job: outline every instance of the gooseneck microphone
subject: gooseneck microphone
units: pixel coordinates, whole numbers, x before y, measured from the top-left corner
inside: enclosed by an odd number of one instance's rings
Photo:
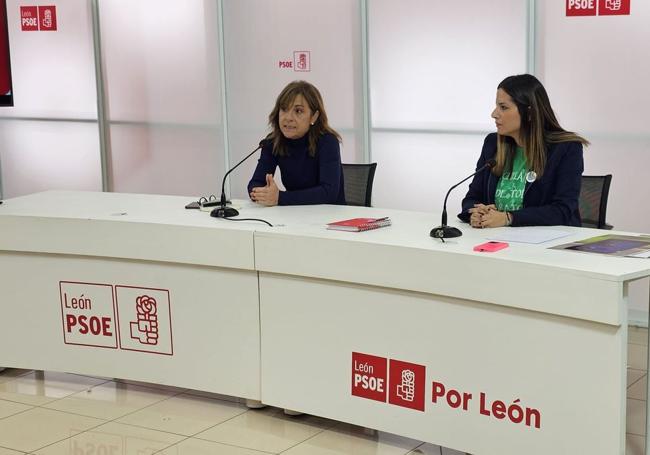
[[[485,164],[470,175],[451,187],[446,194],[443,205],[442,217],[440,226],[433,228],[430,232],[430,237],[439,238],[444,242],[444,238],[452,238],[462,236],[462,232],[458,228],[447,226],[447,216],[446,205],[448,197],[452,190],[477,174],[487,169],[491,169],[496,165],[496,161],[494,159],[490,159]]]
[[[229,170],[226,173],[223,178],[221,192],[220,202],[220,206],[211,211],[210,216],[220,218],[228,218],[238,216],[239,212],[235,209],[231,207],[227,207],[227,202],[225,194],[225,182],[228,175],[245,161],[256,152],[262,148],[266,143],[268,139],[263,139],[256,148],[245,157],[242,160]]]

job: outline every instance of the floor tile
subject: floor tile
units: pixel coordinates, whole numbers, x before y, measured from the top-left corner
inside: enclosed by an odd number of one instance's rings
[[[641,379],[628,388],[627,393],[627,398],[630,398],[638,400],[646,400],[647,392],[647,375]]]
[[[183,436],[174,435],[167,433],[115,423],[112,422],[79,434],[71,438],[49,446],[34,453],[38,455],[59,455],[82,454],[107,455],[150,455],[183,440]]]
[[[626,450],[625,455],[645,455],[644,451],[645,445],[645,436],[639,436],[630,434],[626,434]]]
[[[435,445],[426,443],[417,447],[406,455],[442,455],[441,449],[442,450],[440,446]]]
[[[245,403],[246,401],[245,399],[216,393],[187,389],[185,392],[185,394],[207,398],[238,403]]]
[[[335,424],[333,421],[312,416],[304,415],[293,417],[285,416],[282,410],[275,408],[267,408],[259,410],[251,410],[228,421],[207,430],[194,437],[235,446],[276,453],[281,452],[302,442]]]
[[[103,424],[103,420],[86,417],[39,408],[35,408],[0,420],[0,446],[22,451],[30,452],[69,437],[93,427]]]
[[[32,406],[30,406],[14,402],[4,400],[0,400],[0,419],[7,417],[32,408]]]
[[[230,446],[210,441],[202,440],[193,438],[189,438],[174,446],[169,447],[158,454],[159,455],[263,455],[267,453],[254,450]]]
[[[7,368],[0,372],[0,383],[6,382],[8,381],[24,375],[28,373],[33,370],[16,369],[12,368]]]
[[[626,414],[627,426],[626,433],[629,433],[642,436],[645,435],[645,411],[646,403],[647,402],[633,399],[627,399],[627,405]]]
[[[4,399],[32,405],[43,405],[54,400],[65,397],[85,389],[87,389],[104,382],[103,380],[70,374],[63,373],[49,372],[44,373],[32,371],[32,372],[9,381],[0,384],[0,399]]]
[[[15,451],[1,447],[0,448],[0,455],[22,455],[25,453],[23,452]]]
[[[648,340],[648,329],[641,327],[630,326],[628,329],[628,343],[634,344],[645,345],[647,346]]]
[[[246,411],[245,407],[241,404],[224,401],[214,400],[183,394],[178,395],[121,418],[118,422],[189,436],[193,435],[234,417]]]
[[[628,368],[627,371],[627,386],[628,388],[633,384],[643,377],[646,373],[645,371]]]
[[[361,427],[345,424],[341,424],[336,427],[322,432],[285,452],[288,455],[328,455],[333,453],[363,455],[401,455],[421,445],[419,441],[379,431],[368,431]]]
[[[640,370],[647,370],[647,346],[644,346],[636,344],[628,344],[628,368]]]
[[[116,419],[139,410],[145,407],[171,397],[175,392],[162,389],[149,388],[127,383],[111,381],[77,393],[70,396],[47,404],[47,408],[108,420]]]
[[[117,382],[121,382],[140,386],[145,387],[158,389],[162,389],[168,392],[173,392],[177,394],[184,393],[189,389],[161,384],[160,384],[124,379],[115,378],[114,380]]]
[[[441,450],[442,455],[465,455],[466,453],[443,447]]]

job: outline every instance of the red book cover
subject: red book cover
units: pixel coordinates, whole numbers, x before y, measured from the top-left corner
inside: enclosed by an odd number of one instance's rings
[[[391,220],[387,217],[382,218],[356,218],[334,222],[327,224],[327,229],[347,231],[357,232],[369,230],[391,225]]]

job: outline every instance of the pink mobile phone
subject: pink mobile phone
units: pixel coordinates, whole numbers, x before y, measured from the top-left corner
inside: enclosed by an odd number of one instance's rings
[[[485,243],[478,245],[473,248],[474,251],[483,252],[495,252],[508,247],[508,243],[504,242],[490,241]]]

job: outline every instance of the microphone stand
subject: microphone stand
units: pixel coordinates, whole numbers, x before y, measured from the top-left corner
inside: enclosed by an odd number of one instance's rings
[[[238,211],[232,207],[227,207],[227,202],[225,194],[225,182],[228,175],[246,160],[256,152],[261,149],[265,142],[263,139],[258,146],[225,174],[223,178],[221,191],[220,202],[220,206],[211,211],[210,216],[220,218],[227,218],[234,217],[239,215]]]
[[[441,225],[432,229],[430,232],[430,236],[434,238],[439,238],[444,243],[444,238],[453,238],[462,236],[462,232],[458,228],[449,226],[447,224],[447,214],[446,205],[448,197],[452,190],[485,169],[489,169],[495,166],[496,162],[494,159],[490,159],[483,166],[473,173],[450,188],[447,193],[444,200],[441,221]]]

